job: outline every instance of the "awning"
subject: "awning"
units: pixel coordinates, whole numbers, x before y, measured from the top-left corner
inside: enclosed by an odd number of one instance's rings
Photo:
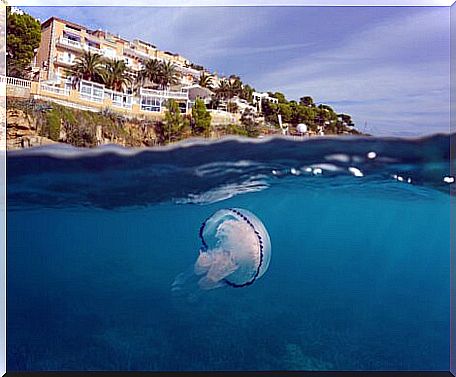
[[[81,39],[81,37],[79,35],[75,34],[65,31],[64,32],[64,36],[69,37],[67,36],[74,38],[76,38],[79,42]]]

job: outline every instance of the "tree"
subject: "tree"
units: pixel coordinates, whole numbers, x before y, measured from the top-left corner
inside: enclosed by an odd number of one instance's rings
[[[293,118],[293,113],[292,108],[289,103],[279,103],[278,106],[278,113],[281,114],[282,118],[282,121],[286,123],[291,123]]]
[[[110,89],[117,91],[121,91],[132,84],[132,77],[130,76],[130,72],[124,61],[120,60],[107,60],[101,73],[102,78],[105,85]]]
[[[301,97],[299,103],[301,105],[309,107],[313,105],[314,105],[313,98],[309,96],[303,96],[305,97]]]
[[[193,134],[199,136],[209,137],[211,129],[211,115],[207,110],[204,101],[200,99],[196,99],[195,103],[192,109],[192,126]]]
[[[160,79],[162,64],[159,60],[155,59],[150,59],[145,62],[144,66],[138,74],[137,82],[140,86],[144,85],[147,81],[152,82],[150,83],[160,85]]]
[[[338,114],[338,118],[339,116],[344,124],[345,123],[348,126],[353,127],[354,125],[354,124],[350,115],[346,114]]]
[[[228,82],[228,92],[229,98],[235,97],[240,95],[242,91],[242,83],[240,79],[236,76],[232,75],[232,76]]]
[[[209,75],[204,72],[200,76],[198,84],[202,87],[209,88],[207,89],[212,89],[213,87],[213,79],[212,75]]]
[[[246,84],[247,85],[243,85],[240,95],[240,98],[246,100],[247,102],[251,104],[253,101],[253,94],[254,90],[250,85]]]
[[[279,92],[276,92],[272,94],[270,92],[270,96],[274,97],[274,98],[278,99],[279,104],[284,104],[288,103],[284,94]]]
[[[174,100],[170,99],[167,104],[167,109],[165,113],[165,124],[163,128],[163,136],[164,141],[169,143],[173,141],[177,141],[183,139],[187,130],[189,125],[187,119],[183,117],[180,111],[178,103]]]
[[[7,67],[7,75],[22,78],[28,78],[30,66],[36,50],[39,46],[41,38],[41,26],[39,22],[31,16],[27,14],[12,13],[10,7],[7,7],[7,20],[6,25],[7,35],[6,39]]]
[[[174,64],[170,62],[165,62],[167,63],[161,63],[161,65],[159,77],[159,82],[162,88],[164,89],[172,85],[174,85],[178,83],[178,74]]]
[[[275,104],[268,101],[262,101],[261,104],[261,112],[267,122],[272,123],[278,126],[278,120],[277,116],[279,112],[278,104]]]
[[[255,115],[253,111],[250,109],[246,109],[243,113],[240,120],[242,125],[245,130],[247,136],[250,137],[258,137],[260,133],[258,129],[258,125],[255,119]]]
[[[82,80],[89,80],[94,82],[103,83],[103,77],[104,67],[105,61],[101,54],[88,52],[84,52],[82,56],[78,58],[75,62],[67,72],[68,76],[72,77],[73,85],[75,86]]]
[[[228,81],[224,79],[220,81],[219,86],[215,89],[216,97],[219,99],[227,99],[231,98],[230,96],[231,92],[230,85]]]

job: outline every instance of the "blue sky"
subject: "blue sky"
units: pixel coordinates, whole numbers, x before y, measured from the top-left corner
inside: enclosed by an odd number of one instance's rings
[[[156,7],[21,7],[27,12],[43,21],[53,15],[93,28],[105,29],[128,39],[140,38],[155,44],[161,49],[177,52],[195,62],[223,74],[239,74],[243,80],[261,91],[281,91],[291,100],[310,94],[316,102],[329,104],[338,111],[351,114],[360,130],[364,130],[367,121],[367,131],[378,135],[409,136],[449,131],[449,8],[445,7],[183,7],[176,8]]]

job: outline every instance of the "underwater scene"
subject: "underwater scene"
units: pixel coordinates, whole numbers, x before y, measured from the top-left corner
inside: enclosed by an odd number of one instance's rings
[[[275,138],[253,141],[226,138],[216,142],[192,141],[154,149],[125,149],[114,145],[89,150],[59,145],[7,153],[7,370],[140,370],[163,371],[253,370],[449,370],[450,271],[450,201],[456,187],[450,172],[450,136],[439,135],[422,139],[368,138],[317,138],[306,140]]]

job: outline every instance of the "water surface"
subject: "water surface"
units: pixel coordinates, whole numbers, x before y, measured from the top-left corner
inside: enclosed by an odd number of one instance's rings
[[[163,149],[134,151],[109,146],[88,152],[62,146],[8,153],[8,260],[8,370],[411,370],[449,370],[449,283],[450,191],[456,186],[443,181],[449,175],[450,139],[447,135],[419,140],[389,139],[316,139],[303,142],[284,139],[249,142],[231,139],[215,143],[194,142]],[[170,288],[175,276],[195,261],[200,244],[198,233],[201,222],[219,208],[240,207],[256,213],[268,229],[272,243],[272,259],[267,274],[246,289],[224,288],[202,293],[195,301],[172,295]]]

